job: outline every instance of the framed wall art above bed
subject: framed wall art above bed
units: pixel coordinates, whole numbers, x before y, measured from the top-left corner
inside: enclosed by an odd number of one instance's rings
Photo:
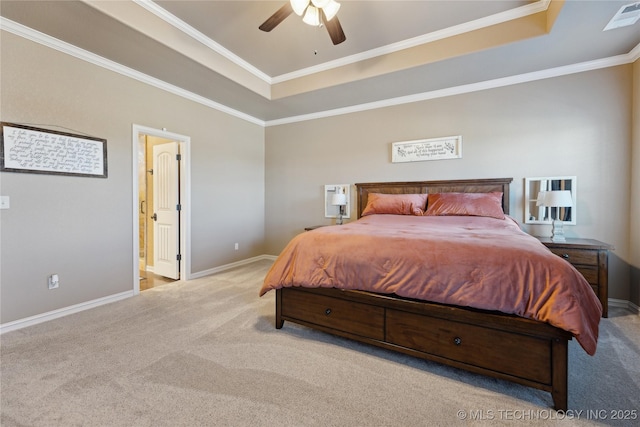
[[[462,158],[462,135],[454,136],[399,142],[392,143],[392,163],[399,163],[434,160],[457,159]]]

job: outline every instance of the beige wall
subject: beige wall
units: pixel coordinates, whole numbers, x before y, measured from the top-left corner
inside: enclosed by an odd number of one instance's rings
[[[87,134],[107,139],[108,157],[108,179],[12,173],[0,173],[0,194],[10,197],[11,209],[0,211],[1,227],[0,322],[4,323],[131,290],[133,286],[133,266],[138,254],[134,246],[133,223],[133,204],[132,125],[136,124],[191,137],[191,271],[195,273],[264,254],[264,128],[203,106],[2,31],[1,94],[2,120]],[[60,276],[60,288],[48,291],[46,278],[54,272]],[[234,251],[234,242],[239,242],[240,251]]]
[[[631,180],[630,201],[631,205],[630,226],[630,233],[631,238],[630,245],[631,280],[630,287],[630,299],[636,306],[640,306],[640,60],[636,60],[633,66],[633,102],[632,113],[633,117],[631,159]]]
[[[616,246],[610,261],[610,298],[629,299],[629,259],[631,114],[632,66],[627,65],[473,93],[323,119],[270,127],[266,131],[266,250],[271,254],[278,254],[290,238],[302,231],[305,226],[331,222],[324,218],[322,191],[325,184],[436,179],[514,177],[511,193],[511,214],[523,222],[523,197],[524,177],[536,176],[574,175],[578,177],[577,225],[564,227],[567,235],[601,240]],[[392,142],[445,136],[463,135],[463,159],[405,163],[390,163],[390,146]],[[537,235],[551,234],[548,225],[527,230]]]
[[[323,185],[375,181],[501,177],[513,177],[511,212],[522,221],[524,176],[578,175],[578,225],[565,227],[569,236],[596,238],[615,245],[610,264],[610,297],[638,302],[638,266],[640,262],[638,207],[640,155],[638,63],[514,86],[335,117],[266,128],[224,114],[7,33],[1,33],[0,104],[3,120],[97,136],[108,140],[109,179],[0,173],[0,194],[11,197],[11,209],[1,211],[0,324],[131,290],[136,252],[133,233],[132,124],[162,129],[191,137],[192,274],[263,254],[278,254],[290,238],[307,226],[331,222],[323,217]],[[396,164],[390,162],[390,142],[459,134],[463,135],[463,159]],[[58,273],[62,284],[58,290],[47,290],[47,276]],[[549,234],[547,227],[529,228],[533,234]],[[637,275],[630,287],[630,269]],[[237,241],[241,250],[232,250]]]

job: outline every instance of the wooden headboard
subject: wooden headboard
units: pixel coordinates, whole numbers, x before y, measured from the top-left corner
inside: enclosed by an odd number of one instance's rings
[[[405,194],[424,193],[459,192],[474,193],[503,192],[502,205],[505,214],[509,214],[509,188],[512,178],[497,178],[495,179],[442,180],[437,181],[395,182],[369,183],[356,183],[357,195],[357,218],[360,218],[362,212],[367,203],[368,195],[370,193]]]

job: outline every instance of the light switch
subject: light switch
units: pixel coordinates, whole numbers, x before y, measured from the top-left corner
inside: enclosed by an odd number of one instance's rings
[[[8,196],[0,196],[0,209],[9,209],[10,207],[10,197]]]

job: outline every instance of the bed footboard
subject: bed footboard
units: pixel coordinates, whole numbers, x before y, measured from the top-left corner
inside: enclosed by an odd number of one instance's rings
[[[568,403],[567,385],[568,341],[572,338],[569,333],[544,323],[499,313],[425,302],[366,292],[333,289],[285,288],[276,290],[276,328],[282,328],[285,320],[290,321],[332,334],[493,377],[503,379],[550,392],[556,410],[566,410]]]

